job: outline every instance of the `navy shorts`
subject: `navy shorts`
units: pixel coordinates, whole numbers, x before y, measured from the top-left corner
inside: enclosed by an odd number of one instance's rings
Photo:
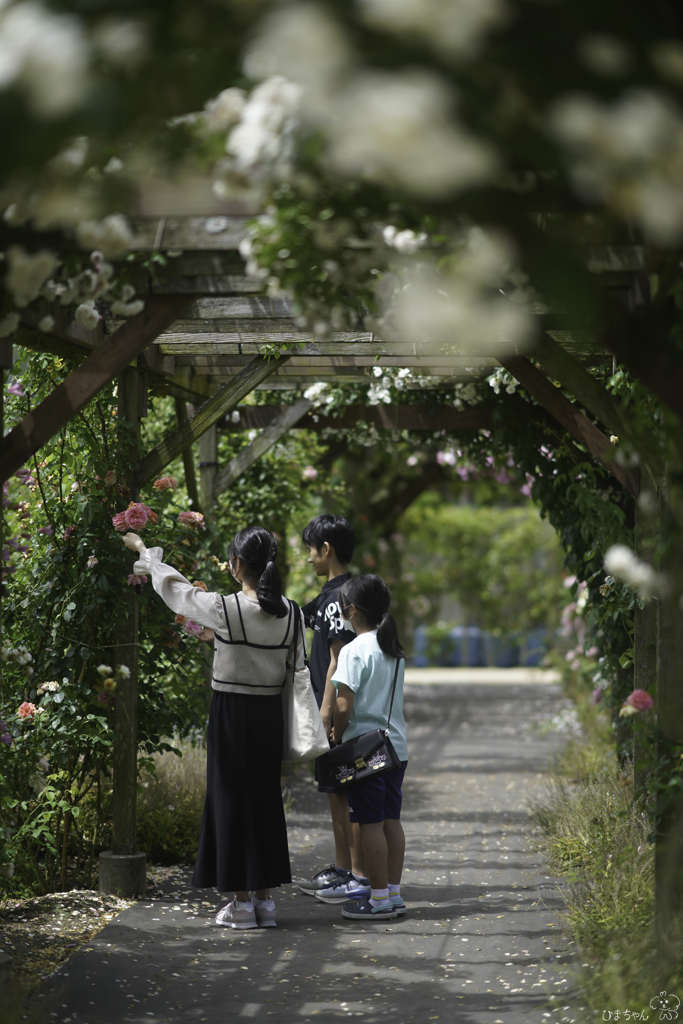
[[[399,768],[382,776],[370,778],[348,790],[349,816],[351,822],[363,824],[379,823],[387,819],[400,819],[402,800],[402,782],[408,762],[404,760]]]

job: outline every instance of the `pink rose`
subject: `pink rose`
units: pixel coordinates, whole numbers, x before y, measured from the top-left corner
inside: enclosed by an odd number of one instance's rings
[[[203,630],[203,626],[191,619],[187,619],[182,625],[182,630],[190,636],[198,637]]]
[[[144,528],[148,521],[148,514],[144,507],[138,504],[133,503],[125,512],[125,519],[127,526],[134,530],[140,530]]]
[[[96,556],[90,555],[87,560],[86,564],[88,569],[94,568],[98,563],[99,561]]]
[[[126,512],[120,512],[112,517],[112,523],[115,529],[120,532],[126,532],[128,529],[128,525],[126,519]]]
[[[306,466],[302,472],[303,477],[308,480],[315,480],[318,475],[318,470],[311,465]]]
[[[651,696],[648,692],[641,689],[635,689],[627,696],[625,703],[634,708],[639,712],[644,712],[650,710],[653,705],[653,700]]]
[[[176,479],[171,477],[163,477],[156,480],[153,485],[154,488],[161,491],[171,489],[176,489],[178,485]]]
[[[146,575],[142,575],[130,574],[127,579],[128,585],[140,585],[144,584],[148,582],[148,578]]]
[[[105,485],[109,486],[113,486],[116,482],[116,473],[110,469],[105,475],[104,480]]]
[[[177,624],[181,624],[187,621],[187,617],[180,614],[176,614],[175,619],[175,623]]]
[[[29,702],[23,702],[20,706],[17,711],[18,716],[23,719],[32,719],[37,710],[36,705]]]
[[[191,511],[184,511],[178,514],[178,522],[183,525],[193,529],[204,529],[205,526],[203,514]]]
[[[137,507],[144,509],[147,514],[148,518],[148,522],[152,524],[156,524],[158,520],[158,515],[149,506],[144,503],[140,502]],[[135,503],[131,503],[131,507]]]

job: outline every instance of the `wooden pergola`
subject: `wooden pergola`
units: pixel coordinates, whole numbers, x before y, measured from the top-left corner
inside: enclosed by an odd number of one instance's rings
[[[14,343],[82,361],[66,380],[4,438],[0,455],[0,474],[5,481],[73,417],[110,381],[119,377],[119,413],[137,424],[146,414],[148,391],[164,392],[176,398],[177,426],[154,449],[140,453],[139,470],[130,481],[133,496],[176,458],[183,456],[190,495],[196,507],[206,507],[291,428],[321,429],[328,424],[343,429],[363,420],[379,429],[470,431],[490,427],[490,412],[476,407],[462,411],[429,401],[433,390],[482,379],[500,364],[495,352],[472,355],[457,351],[457,337],[451,347],[415,339],[387,342],[366,331],[338,333],[322,341],[297,326],[288,300],[267,298],[262,279],[247,276],[237,248],[246,231],[247,216],[214,213],[203,216],[146,216],[135,222],[137,252],[165,253],[167,265],[137,270],[137,293],[147,301],[143,312],[128,321],[102,321],[95,331],[86,330],[61,307],[25,310]],[[505,357],[502,364],[566,431],[573,435],[634,497],[639,491],[638,474],[615,461],[615,445],[580,408],[567,400],[554,382],[561,382],[612,434],[621,434],[621,409],[579,363],[585,347],[568,333],[562,316],[539,310],[539,343],[533,354],[541,369],[524,356]],[[124,872],[112,875],[103,863],[100,884],[126,895],[144,890],[144,858],[136,847],[137,670],[137,600],[131,592],[130,627],[115,656],[131,668],[131,679],[118,688],[115,713],[113,851]],[[410,368],[421,380],[407,385],[425,394],[419,405],[350,406],[339,419],[328,419],[304,397],[280,406],[244,406],[237,427],[229,415],[254,391],[303,391],[316,382],[350,383],[371,382],[375,368]],[[634,273],[646,269],[642,247],[592,249],[584,254],[589,268],[611,288],[630,289]],[[217,429],[258,429],[258,436],[226,466],[217,465]],[[296,343],[296,347],[275,357],[262,354],[265,345]],[[41,333],[36,325],[47,312],[57,321],[50,334]],[[192,445],[199,443],[200,494],[196,490]],[[0,360],[11,366],[6,342]]]

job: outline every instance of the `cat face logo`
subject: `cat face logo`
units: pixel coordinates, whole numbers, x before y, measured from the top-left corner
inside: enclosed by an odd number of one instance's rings
[[[650,1001],[650,1007],[654,1010],[659,1012],[658,1020],[663,1021],[668,1020],[670,1021],[678,1019],[678,1010],[681,1004],[679,997],[674,994],[668,994],[664,991],[662,991]]]

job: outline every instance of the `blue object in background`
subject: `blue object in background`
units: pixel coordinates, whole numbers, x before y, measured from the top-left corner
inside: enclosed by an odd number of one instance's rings
[[[513,637],[498,637],[473,626],[458,626],[449,631],[435,650],[436,644],[429,645],[426,626],[418,626],[414,633],[412,664],[416,667],[488,667],[509,668],[518,666],[533,667],[541,663],[549,648],[547,629],[539,627]]]

